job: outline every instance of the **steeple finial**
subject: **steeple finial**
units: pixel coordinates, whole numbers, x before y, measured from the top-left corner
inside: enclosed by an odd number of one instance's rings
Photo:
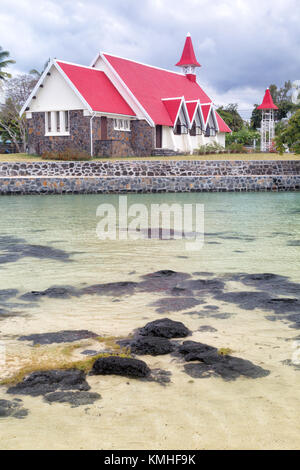
[[[197,60],[195,54],[192,42],[190,33],[187,33],[187,35],[184,47],[180,61],[175,65],[183,68],[183,73],[192,81],[196,81],[195,67],[201,67],[201,66]]]

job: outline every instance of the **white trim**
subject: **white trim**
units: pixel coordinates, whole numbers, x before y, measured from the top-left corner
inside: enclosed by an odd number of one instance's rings
[[[187,127],[189,130],[191,127],[191,123],[189,117],[188,111],[186,106],[186,102],[185,101],[184,96],[181,97],[181,102],[178,108],[177,114],[175,120],[174,119],[173,131],[175,131],[177,122],[181,111],[183,107],[184,107],[183,111],[185,115],[186,119]]]
[[[171,100],[175,101],[173,100],[182,100],[183,97],[181,95],[180,97],[168,98],[162,98],[161,101],[166,101]]]
[[[57,63],[56,59],[51,59],[48,65],[29,96],[22,108],[19,115],[22,116],[22,115],[31,102],[33,98],[37,93],[40,86],[43,82],[46,77],[52,66],[54,66],[56,69],[62,76],[66,81],[77,96],[88,109],[92,112],[92,108],[90,106],[77,89],[66,74]],[[78,66],[85,68],[77,64],[74,64],[63,61],[58,60],[60,62]],[[88,68],[90,67],[85,67]],[[92,69],[95,70],[97,69]]]
[[[40,86],[43,82],[48,73],[52,66],[55,60],[51,59],[48,64],[38,81],[27,99],[24,104],[19,114],[20,118],[21,117],[32,100],[34,96],[36,96],[38,90]]]
[[[209,119],[212,108],[212,106],[210,106],[206,121],[205,123],[204,116],[203,118],[205,129],[205,131],[209,120]],[[209,104],[205,105],[208,106],[208,105]],[[202,113],[202,108],[201,110]],[[201,106],[202,107],[202,103]],[[203,115],[203,113],[201,114]]]
[[[70,133],[68,132],[62,132],[64,133],[56,132],[47,132],[49,133],[45,133],[45,137],[52,136],[70,136]]]
[[[102,53],[100,53],[101,58],[108,67],[115,77],[125,89],[139,109],[144,116],[151,127],[155,127],[155,123],[154,122],[138,100],[129,88],[121,78],[114,68]],[[125,100],[127,102],[125,98],[123,97]]]
[[[97,61],[99,57],[103,58],[103,55],[107,55],[116,58],[121,59],[141,65],[156,69],[168,72],[182,76],[185,76],[185,74],[178,72],[170,70],[155,66],[147,64],[131,59],[123,57],[113,54],[104,52],[100,52],[94,62],[92,62],[91,67],[94,68],[93,66]]]
[[[60,72],[63,77],[70,86],[75,93],[82,102],[91,112],[93,111],[91,107],[78,90],[72,82],[67,75],[61,68],[57,63],[55,59],[53,62],[53,64],[58,71],[59,72]]]

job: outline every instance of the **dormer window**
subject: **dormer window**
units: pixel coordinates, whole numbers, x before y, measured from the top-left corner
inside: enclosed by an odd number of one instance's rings
[[[176,135],[188,134],[188,128],[186,124],[182,124],[180,119],[178,118],[177,122],[175,126],[174,133]]]
[[[196,122],[194,122],[191,129],[190,130],[190,135],[193,136],[202,135],[203,131],[201,127],[201,126],[196,125]]]

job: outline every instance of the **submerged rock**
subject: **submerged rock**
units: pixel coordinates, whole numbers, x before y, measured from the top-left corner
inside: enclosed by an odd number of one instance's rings
[[[20,296],[20,299],[30,301],[38,301],[42,297],[55,298],[64,299],[68,299],[73,297],[77,297],[81,295],[80,291],[70,286],[54,286],[42,291],[32,291]]]
[[[203,332],[215,332],[219,331],[215,328],[208,325],[205,325],[201,326],[198,330],[198,331]]]
[[[143,336],[150,336],[168,338],[177,338],[189,336],[191,333],[189,329],[181,322],[174,321],[167,318],[156,320],[152,322],[147,323],[143,328],[139,329],[139,334]]]
[[[139,336],[131,342],[129,344],[131,352],[135,354],[142,355],[150,355],[154,356],[163,355],[170,353],[175,350],[175,346],[172,342],[165,338],[160,337],[144,336]]]
[[[84,372],[77,369],[69,369],[67,370],[57,370],[41,371],[32,373],[23,379],[23,381],[14,386],[10,387],[6,392],[10,394],[36,396],[42,395],[59,390],[74,390],[87,391],[91,388],[86,381],[86,375]]]
[[[13,237],[5,236],[0,236],[0,250],[4,253],[0,253],[0,264],[13,262],[17,261],[22,258],[27,257],[37,258],[42,259],[54,259],[60,261],[66,262],[70,261],[70,255],[72,254],[60,249],[56,249],[51,247],[40,245],[27,244],[26,240]]]
[[[255,379],[268,376],[270,372],[258,366],[247,360],[228,355],[219,355],[217,348],[201,343],[190,341],[185,341],[178,351],[184,358],[184,360],[188,362],[193,361],[198,361],[194,364],[185,364],[184,368],[187,374],[194,378],[204,378],[213,376],[222,378],[229,381],[234,380],[241,376]]]
[[[74,391],[68,391],[64,392],[55,392],[45,395],[44,400],[49,403],[70,403],[72,408],[84,405],[94,404],[93,403],[98,400],[101,399],[101,395],[97,393],[94,393],[82,391],[72,392]]]
[[[28,415],[28,410],[22,407],[22,401],[17,399],[12,400],[12,401],[1,399],[0,400],[0,418],[11,417],[19,419],[22,419]]]
[[[122,282],[118,282],[102,284],[98,284],[87,287],[82,290],[82,294],[95,295],[101,295],[116,296],[129,294],[132,295],[134,291],[138,284],[139,283],[126,281],[128,282]]]
[[[98,358],[95,362],[91,371],[91,375],[119,375],[129,377],[133,377],[138,378],[143,377],[147,377],[150,375],[151,371],[145,362],[140,360],[127,357],[113,356]]]
[[[61,343],[74,342],[84,339],[94,338],[100,336],[95,333],[91,332],[87,330],[62,330],[64,331],[55,332],[40,334],[35,334],[27,336],[23,336],[19,338],[19,341],[32,341],[33,345],[38,344],[44,345],[45,344]]]
[[[156,301],[150,304],[152,306],[157,307],[156,310],[159,313],[164,313],[181,311],[187,309],[192,308],[203,303],[203,301],[196,299],[192,297],[179,297],[175,297],[167,298],[163,298]]]

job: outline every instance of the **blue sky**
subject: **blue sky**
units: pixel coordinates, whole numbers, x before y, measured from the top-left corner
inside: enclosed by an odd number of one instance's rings
[[[161,67],[175,70],[174,64],[179,60],[187,31],[191,33],[196,55],[202,67],[198,72],[198,81],[216,104],[239,103],[242,114],[246,115],[253,104],[261,100],[265,88],[272,83],[282,85],[284,81],[300,79],[300,0],[110,0],[1,0],[0,21],[0,45],[9,51],[17,63],[12,68],[13,74],[27,72],[32,68],[42,69],[45,62],[50,56],[82,64],[89,64],[99,50],[112,53]]]

